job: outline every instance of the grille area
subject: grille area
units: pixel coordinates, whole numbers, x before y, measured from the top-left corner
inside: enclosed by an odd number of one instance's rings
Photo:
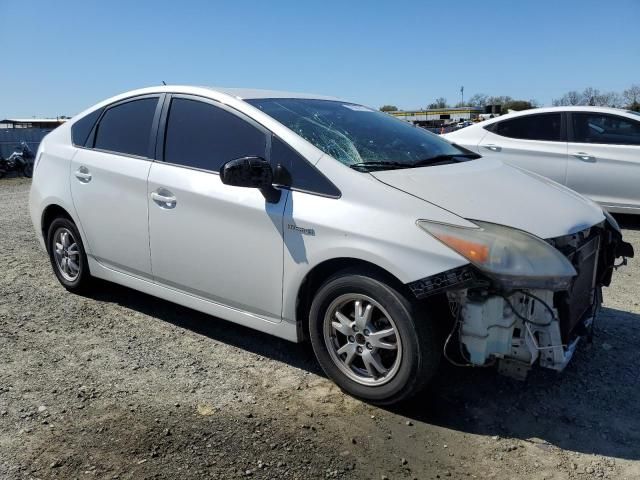
[[[553,242],[567,257],[571,261],[577,272],[577,275],[570,290],[566,292],[560,292],[555,295],[554,302],[559,312],[563,342],[568,343],[574,330],[587,316],[592,314],[597,300],[595,292],[596,286],[596,275],[601,237],[601,229],[591,228],[567,238],[558,239]]]

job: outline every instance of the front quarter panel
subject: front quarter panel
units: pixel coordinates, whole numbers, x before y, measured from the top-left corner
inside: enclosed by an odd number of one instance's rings
[[[285,209],[283,222],[284,250],[284,285],[283,320],[291,322],[296,322],[296,305],[299,289],[308,273],[316,266],[328,260],[337,259],[357,259],[371,263],[387,271],[403,283],[407,283],[466,264],[466,260],[427,234],[416,225],[417,219],[427,219],[448,223],[470,226],[469,222],[429,203],[380,182],[370,175],[354,171],[325,155],[318,163],[318,167],[334,181],[343,195],[338,199],[292,191]]]

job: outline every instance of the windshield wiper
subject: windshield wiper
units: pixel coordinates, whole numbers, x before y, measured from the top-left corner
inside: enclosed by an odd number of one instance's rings
[[[406,168],[412,168],[413,164],[391,161],[392,162],[372,161],[362,162],[348,165],[350,168],[361,171],[382,170],[386,170]]]
[[[462,153],[460,154],[436,155],[436,156],[423,159],[415,162],[411,164],[411,167],[431,166],[438,165],[442,165],[462,162],[468,160],[481,158],[480,154],[470,153]]]

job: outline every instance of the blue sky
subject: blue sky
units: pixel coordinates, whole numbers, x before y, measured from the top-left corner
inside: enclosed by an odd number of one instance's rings
[[[637,21],[640,17],[640,0],[553,0],[518,1],[498,0],[383,1],[311,0],[285,1],[172,1],[68,0],[64,1],[0,0],[2,68],[0,72],[0,117],[72,115],[104,98],[130,89],[162,83],[176,83],[282,89],[335,95],[376,107],[389,102],[405,109],[423,106],[442,95],[454,104],[459,98],[459,85],[465,85],[465,97],[477,92],[527,99],[533,98],[546,105],[569,89],[595,88],[620,91],[640,81],[640,44]]]

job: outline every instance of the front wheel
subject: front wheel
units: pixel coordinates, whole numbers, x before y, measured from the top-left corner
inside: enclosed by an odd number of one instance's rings
[[[391,404],[407,399],[423,389],[435,372],[439,363],[440,353],[437,335],[429,318],[384,278],[357,272],[343,272],[328,280],[318,291],[312,303],[310,314],[310,337],[317,359],[327,375],[349,394],[376,404]]]

